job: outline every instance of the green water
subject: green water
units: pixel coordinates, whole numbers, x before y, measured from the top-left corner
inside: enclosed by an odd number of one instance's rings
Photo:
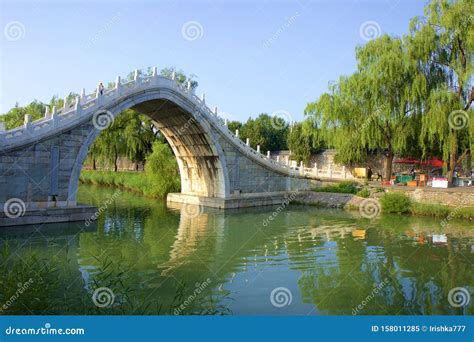
[[[382,216],[372,220],[361,218],[357,212],[318,209],[304,206],[289,206],[267,221],[277,208],[256,208],[225,212],[213,210],[195,211],[190,208],[168,208],[163,201],[147,199],[127,192],[81,185],[78,200],[101,208],[97,223],[87,226],[84,222],[43,226],[0,229],[2,288],[0,304],[9,302],[0,314],[194,314],[275,315],[430,314],[474,314],[473,300],[460,307],[451,306],[448,296],[450,289],[461,287],[472,293],[474,289],[474,230],[469,222],[451,222],[447,228],[441,228],[439,220],[397,216]],[[102,287],[109,289],[113,294],[97,305],[92,300],[93,292]],[[17,298],[11,299],[30,278],[32,283]]]

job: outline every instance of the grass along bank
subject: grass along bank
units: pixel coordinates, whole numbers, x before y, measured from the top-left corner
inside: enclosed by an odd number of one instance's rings
[[[115,187],[124,189],[140,193],[148,197],[159,198],[165,197],[169,192],[180,192],[180,179],[178,166],[176,160],[169,147],[165,144],[157,141],[153,146],[153,152],[147,157],[145,167],[145,172],[123,172],[101,171],[94,171],[82,170],[81,174],[79,179],[81,183]]]
[[[433,218],[474,220],[474,206],[450,206],[439,204],[414,202],[406,194],[400,193],[391,193],[387,192],[380,196],[380,194],[386,190],[380,187],[370,187],[361,183],[348,181],[333,185],[328,185],[312,189],[312,191],[317,192],[340,194],[348,194],[358,196],[363,198],[376,197],[380,197],[380,201],[382,212],[389,213],[410,214],[416,216],[435,217]],[[358,209],[358,207],[349,206],[344,207],[347,209]],[[320,201],[316,205],[321,206]]]

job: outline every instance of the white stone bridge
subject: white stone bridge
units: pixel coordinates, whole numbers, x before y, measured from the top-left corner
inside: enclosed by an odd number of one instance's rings
[[[229,131],[223,119],[218,116],[217,107],[213,112],[208,108],[204,99],[196,96],[190,84],[179,84],[174,76],[170,79],[159,75],[155,66],[150,75],[141,75],[137,70],[133,80],[124,82],[118,77],[113,88],[99,90],[87,96],[84,91],[71,103],[66,100],[63,108],[48,109],[43,119],[32,122],[30,116],[26,114],[23,126],[10,130],[0,127],[0,208],[13,199],[20,199],[29,211],[37,211],[36,215],[43,216],[44,208],[71,208],[77,208],[76,196],[81,169],[90,147],[102,129],[124,110],[131,108],[150,117],[169,143],[178,161],[181,179],[181,193],[168,195],[168,202],[188,203],[221,208],[230,208],[274,204],[278,203],[291,191],[307,189],[311,175],[305,174],[304,169],[291,168],[267,157],[241,141],[238,135]]]

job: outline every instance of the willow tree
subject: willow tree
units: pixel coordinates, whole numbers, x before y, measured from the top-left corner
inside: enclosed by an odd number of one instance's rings
[[[337,149],[337,161],[344,163],[363,162],[368,150],[383,150],[385,158],[384,179],[391,179],[393,157],[395,153],[403,154],[407,149],[407,141],[416,136],[419,127],[420,113],[422,105],[422,98],[416,94],[424,92],[424,77],[418,73],[407,57],[405,45],[401,39],[385,35],[356,49],[357,71],[349,77],[341,77],[338,83],[331,86],[329,93],[323,94],[317,102],[307,105],[306,114],[310,116],[316,116],[321,126],[321,132],[325,140]]]
[[[425,16],[412,19],[410,26],[410,34],[407,38],[410,57],[415,60],[420,71],[424,73],[428,81],[429,94],[426,98],[420,138],[420,143],[425,149],[434,144],[440,144],[443,152],[443,159],[448,162],[447,174],[449,183],[453,181],[453,173],[457,165],[467,156],[469,160],[472,141],[472,127],[469,123],[472,119],[472,103],[474,99],[474,89],[472,85],[473,65],[474,29],[474,2],[467,0],[452,1],[444,0],[432,0],[425,8]]]

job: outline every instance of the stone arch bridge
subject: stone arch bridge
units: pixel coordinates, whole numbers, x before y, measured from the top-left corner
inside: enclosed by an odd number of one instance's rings
[[[98,90],[87,96],[84,91],[71,102],[65,101],[63,108],[49,108],[42,119],[32,122],[30,116],[26,114],[23,126],[8,131],[0,125],[0,204],[3,208],[13,199],[22,201],[29,212],[46,208],[77,208],[76,195],[80,173],[89,148],[103,128],[124,110],[131,108],[150,117],[169,143],[178,161],[181,180],[181,194],[169,194],[167,200],[171,202],[188,203],[219,208],[231,208],[275,204],[288,196],[288,192],[307,189],[309,184],[308,175],[304,176],[304,171],[281,164],[256,151],[239,139],[238,134],[229,131],[223,119],[218,116],[217,108],[212,112],[205,103],[204,95],[199,99],[191,85],[178,83],[174,76],[167,78],[159,75],[155,66],[150,75],[141,75],[137,70],[133,79],[125,82],[118,77],[113,88]],[[75,215],[66,215],[69,221]]]

